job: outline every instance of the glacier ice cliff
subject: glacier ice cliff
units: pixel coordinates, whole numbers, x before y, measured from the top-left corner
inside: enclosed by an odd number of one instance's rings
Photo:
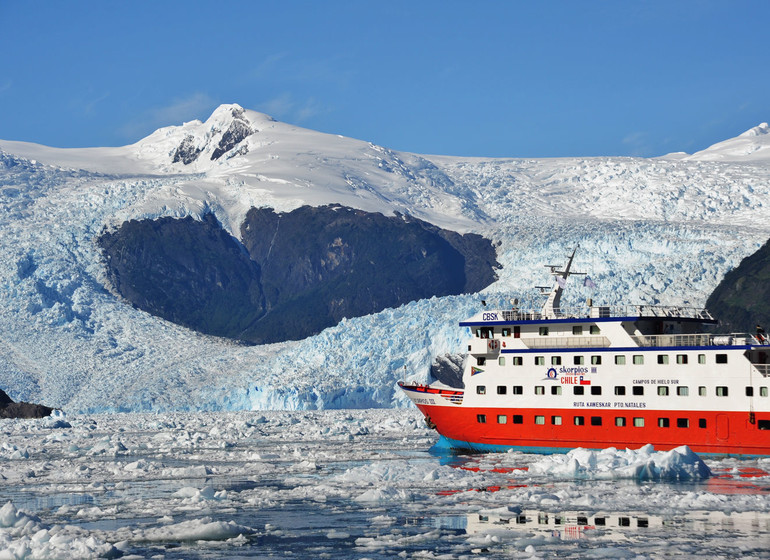
[[[350,139],[299,129],[245,109],[241,117],[253,134],[233,133],[233,145],[222,157],[210,159],[235,117],[230,105],[207,121],[163,129],[129,147],[63,150],[0,140],[0,371],[0,386],[15,400],[36,402],[70,411],[293,409],[407,406],[395,384],[403,377],[427,380],[434,356],[461,352],[467,332],[456,324],[477,310],[483,297],[489,306],[506,306],[512,296],[534,306],[540,301],[533,287],[548,280],[543,264],[561,260],[579,244],[575,267],[590,274],[597,287],[569,286],[563,302],[643,302],[701,306],[726,273],[770,238],[767,202],[770,198],[770,163],[760,160],[703,161],[677,157],[651,158],[470,159],[409,154]],[[335,203],[385,215],[408,214],[444,228],[483,235],[498,244],[498,280],[479,293],[430,297],[341,322],[306,339],[251,347],[198,333],[145,313],[113,295],[96,239],[125,221],[168,217],[201,219],[210,214],[232,235],[241,240],[239,228],[250,208],[272,208],[277,212]],[[188,145],[202,154],[174,162],[175,150],[191,135]]]

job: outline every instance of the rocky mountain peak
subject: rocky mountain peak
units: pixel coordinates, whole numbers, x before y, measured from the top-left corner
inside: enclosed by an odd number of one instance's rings
[[[247,153],[249,148],[246,139],[258,131],[246,114],[246,110],[236,104],[220,105],[205,123],[187,123],[188,130],[181,140],[173,149],[170,155],[172,163],[180,163],[184,165],[189,165],[197,161],[205,154],[210,161],[217,161],[224,156],[228,158]]]

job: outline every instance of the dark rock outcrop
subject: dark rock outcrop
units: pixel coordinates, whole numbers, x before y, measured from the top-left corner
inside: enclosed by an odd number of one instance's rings
[[[202,149],[195,146],[195,138],[191,135],[187,135],[182,141],[176,149],[172,157],[172,163],[176,163],[181,162],[186,165],[190,164],[197,159],[202,150]]]
[[[389,217],[338,206],[304,207],[280,215],[272,210],[251,208],[241,229],[243,246],[225,232],[211,215],[200,223],[190,218],[126,222],[115,232],[103,234],[98,242],[104,253],[111,282],[120,294],[138,308],[199,331],[253,343],[265,343],[305,338],[339,322],[343,318],[369,314],[422,298],[477,291],[495,281],[496,255],[491,242],[476,234],[460,235],[407,216]]]
[[[201,222],[189,217],[182,219],[167,218],[125,222],[116,232],[103,232],[98,241],[106,257],[108,274],[114,289],[135,306],[152,314],[203,333],[236,338],[258,318],[264,314],[264,300],[259,281],[259,267],[253,262],[240,244],[222,228],[213,215],[207,215]]]
[[[754,332],[757,323],[764,326],[765,330],[770,330],[770,240],[758,251],[742,260],[738,267],[728,272],[707,300],[706,307],[720,322],[721,330],[728,332]]]
[[[217,159],[232,149],[243,140],[255,132],[251,127],[249,122],[245,117],[244,110],[241,108],[232,110],[233,121],[223,135],[218,144],[216,149],[212,152],[211,159],[212,161]]]
[[[42,418],[50,415],[54,409],[46,406],[24,402],[15,402],[0,388],[0,418]]]

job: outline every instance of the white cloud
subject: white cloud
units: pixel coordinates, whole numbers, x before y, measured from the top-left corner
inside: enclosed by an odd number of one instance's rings
[[[265,113],[278,119],[298,123],[306,121],[320,114],[328,112],[328,109],[323,107],[316,99],[311,97],[301,101],[295,100],[291,93],[285,92],[271,99],[257,104],[257,110]]]
[[[136,140],[164,126],[177,125],[198,118],[206,118],[219,103],[205,93],[197,92],[187,97],[174,100],[169,105],[149,109],[137,119],[121,127],[121,133],[128,138]]]

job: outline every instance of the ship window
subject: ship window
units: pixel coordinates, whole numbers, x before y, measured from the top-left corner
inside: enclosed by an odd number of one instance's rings
[[[513,386],[512,389],[512,394],[517,395],[522,395],[523,393],[523,386]]]
[[[602,394],[602,390],[601,386],[591,386],[591,395],[600,395]]]
[[[542,336],[548,336],[549,332],[549,327],[539,327],[539,335]]]
[[[689,394],[689,388],[686,386],[681,386],[677,387],[677,395],[680,396],[688,396]]]
[[[626,425],[626,418],[624,417],[615,417],[615,425],[619,427],[625,427]]]
[[[573,325],[572,330],[573,335],[579,336],[583,334],[583,327],[581,326],[574,326]]]
[[[486,423],[486,415],[484,414],[477,414],[477,422],[480,423]]]
[[[594,365],[601,365],[602,362],[601,357],[602,356],[596,355],[592,356],[591,357],[591,364]]]
[[[545,423],[545,416],[543,415],[536,415],[535,418],[535,424],[538,425],[544,425]]]
[[[728,396],[728,387],[724,386],[717,386],[716,389],[716,396],[720,396],[724,397]]]
[[[679,364],[687,364],[688,362],[688,356],[684,354],[678,354],[676,357],[676,363]]]
[[[599,526],[606,526],[606,518],[602,517],[595,517],[594,520],[594,525]]]
[[[657,363],[660,364],[668,364],[669,362],[669,356],[667,355],[658,355],[657,358]]]
[[[687,418],[677,418],[677,427],[680,428],[688,428],[689,426],[689,419]]]
[[[634,417],[633,420],[633,426],[636,427],[644,427],[645,423],[644,418],[640,417]]]
[[[535,389],[535,394],[538,395],[545,395],[544,386],[536,386]]]
[[[658,386],[657,390],[657,394],[660,396],[668,396],[669,394],[669,387],[667,386]]]
[[[638,518],[637,521],[637,527],[642,528],[646,528],[650,525],[649,524],[648,518]]]
[[[593,416],[590,418],[590,422],[592,426],[601,426],[602,424],[602,417],[598,416]]]
[[[486,390],[485,386],[480,385],[476,387],[476,390],[477,394],[482,395],[486,394]]]
[[[658,418],[658,427],[664,428],[668,428],[669,426],[669,418]]]
[[[551,424],[554,425],[562,425],[562,417],[560,416],[551,416]]]
[[[618,522],[619,526],[625,527],[629,527],[630,525],[630,518],[628,517],[619,517]]]
[[[759,430],[770,430],[770,420],[758,420],[757,426]]]
[[[626,363],[626,356],[624,355],[616,355],[615,358],[615,364],[618,365],[625,365]]]
[[[512,418],[512,423],[515,424],[522,424],[523,422],[523,415],[513,415]]]
[[[715,358],[717,364],[724,364],[728,363],[727,356],[727,354],[716,354]]]
[[[538,516],[538,524],[548,524],[548,515],[545,513],[539,513]]]
[[[534,361],[534,362],[536,366],[540,366],[545,365],[545,360],[544,356],[535,356]]]
[[[507,422],[507,416],[505,415],[497,415],[497,423],[500,424],[506,424]]]
[[[523,357],[519,356],[516,356],[512,358],[512,362],[514,366],[522,366],[523,364]]]
[[[644,387],[639,385],[636,385],[632,387],[632,394],[636,396],[640,396],[644,395]]]
[[[584,526],[588,525],[588,520],[586,516],[577,516],[577,524],[580,526]]]
[[[510,337],[511,333],[511,331],[510,327],[503,327],[501,330],[501,335],[504,337]]]
[[[507,387],[503,385],[504,386],[497,386],[497,394],[499,395],[503,395],[507,394]]]
[[[748,386],[745,389],[746,395],[747,397],[751,397],[755,394],[754,393],[753,387]]]
[[[506,361],[505,358],[506,357],[500,356],[498,359],[498,365],[501,366],[505,366]]]
[[[552,356],[551,361],[553,366],[554,365],[561,365],[561,356]]]
[[[698,422],[698,424],[699,428],[703,428],[704,430],[707,426],[707,422],[706,419],[702,418],[700,418]]]
[[[584,363],[584,356],[580,356],[576,355],[573,358],[573,364],[576,365],[583,365]]]
[[[633,364],[636,365],[643,365],[644,363],[644,356],[642,355],[634,355],[633,358]]]
[[[614,394],[617,395],[622,396],[626,394],[626,390],[625,386],[615,386],[614,389]]]
[[[557,525],[561,525],[562,523],[562,517],[558,515],[555,515],[554,518],[554,524]]]
[[[520,338],[520,335],[521,331],[520,326],[514,326],[513,329],[514,338]]]
[[[767,397],[768,395],[768,387],[760,387],[760,396],[763,397]]]
[[[584,393],[584,387],[582,386],[574,386],[573,389],[573,394],[576,395],[583,395]]]
[[[554,395],[561,395],[562,393],[562,387],[560,386],[552,386],[551,389],[551,394]]]
[[[698,391],[699,396],[706,396],[707,394],[706,387],[704,386],[699,386]]]
[[[583,416],[574,416],[574,425],[579,426],[581,426],[585,424],[585,421]]]
[[[599,334],[601,333],[600,329],[598,325],[591,325],[590,328],[590,334],[594,335]]]
[[[698,354],[698,363],[701,364],[705,364],[706,362],[706,358],[705,354]]]
[[[485,364],[486,358],[484,357],[477,357],[477,365],[480,366],[484,366]]]

